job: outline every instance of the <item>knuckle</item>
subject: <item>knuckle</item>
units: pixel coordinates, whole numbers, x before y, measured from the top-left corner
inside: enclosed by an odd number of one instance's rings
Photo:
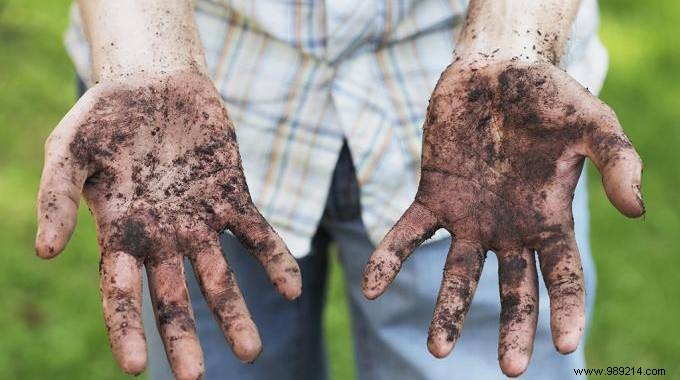
[[[575,297],[580,298],[584,293],[584,289],[581,276],[571,275],[558,278],[548,284],[548,290],[551,298],[570,298]]]

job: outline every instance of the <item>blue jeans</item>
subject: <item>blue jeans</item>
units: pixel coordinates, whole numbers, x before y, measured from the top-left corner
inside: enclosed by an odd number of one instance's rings
[[[505,378],[499,370],[497,359],[498,325],[500,310],[496,257],[492,254],[488,255],[482,276],[461,336],[452,355],[444,359],[435,359],[426,349],[427,333],[439,286],[450,239],[429,242],[418,249],[405,264],[389,290],[376,301],[368,301],[361,293],[361,281],[363,266],[374,249],[361,222],[358,187],[349,151],[345,145],[336,168],[323,219],[313,240],[311,254],[299,261],[303,280],[303,292],[299,299],[289,302],[276,293],[259,264],[250,256],[231,234],[222,234],[222,245],[224,253],[236,275],[253,318],[260,330],[264,351],[254,364],[243,364],[234,357],[202,296],[192,271],[187,271],[187,280],[196,320],[197,330],[205,354],[206,379],[232,379],[327,380],[327,368],[321,324],[328,272],[328,247],[331,242],[336,242],[347,286],[358,375],[361,380],[482,379]],[[538,327],[532,360],[524,379],[571,379],[575,377],[573,368],[585,367],[583,345],[574,354],[563,356],[556,352],[550,339],[548,295],[541,279]],[[592,310],[595,275],[588,242],[588,216],[584,177],[578,186],[574,202],[575,229],[585,273],[588,299],[587,310]],[[144,313],[150,354],[150,374],[152,379],[172,379],[162,344],[156,331],[149,299],[145,293]]]

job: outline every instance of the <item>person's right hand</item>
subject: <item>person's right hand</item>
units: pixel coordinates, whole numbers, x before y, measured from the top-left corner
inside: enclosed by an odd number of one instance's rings
[[[254,361],[261,351],[261,341],[233,275],[221,252],[218,234],[228,228],[262,264],[277,290],[288,299],[295,299],[301,292],[301,279],[298,265],[283,242],[252,203],[242,169],[234,130],[221,99],[209,78],[198,72],[131,78],[122,82],[108,81],[96,85],[84,95],[50,135],[45,146],[45,162],[38,199],[38,230],[35,250],[41,258],[52,258],[63,250],[74,228],[81,191],[95,219],[101,255],[100,278],[105,321],[114,355],[125,372],[137,375],[146,367],[146,343],[141,318],[142,266],[146,268],[159,331],[175,376],[181,379],[196,379],[203,376],[203,362],[185,282],[183,257],[190,258],[204,295],[236,356],[243,361]]]

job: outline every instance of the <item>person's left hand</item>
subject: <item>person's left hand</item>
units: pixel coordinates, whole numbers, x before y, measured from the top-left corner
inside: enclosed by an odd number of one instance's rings
[[[440,228],[448,229],[453,238],[429,335],[428,347],[435,356],[444,357],[450,352],[458,338],[481,272],[487,250],[493,250],[498,257],[501,301],[499,360],[505,374],[516,377],[526,369],[532,350],[537,320],[538,290],[534,253],[538,253],[542,273],[550,296],[552,333],[555,346],[562,354],[576,350],[585,322],[585,291],[582,269],[573,229],[572,200],[585,157],[591,158],[602,174],[604,187],[611,202],[626,216],[636,217],[645,213],[640,194],[641,161],[619,124],[613,111],[561,70],[551,64],[501,61],[482,64],[455,63],[443,73],[431,98],[424,129],[422,173],[416,199],[380,244],[366,266],[363,293],[372,300],[383,293],[413,250]]]

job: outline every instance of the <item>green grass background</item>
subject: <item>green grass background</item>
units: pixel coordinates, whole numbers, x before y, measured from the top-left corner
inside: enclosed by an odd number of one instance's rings
[[[41,168],[43,140],[75,100],[74,73],[62,46],[62,35],[67,19],[68,0],[0,0],[0,379],[111,379],[126,378],[117,368],[109,351],[100,309],[97,276],[98,256],[91,219],[86,212],[81,212],[80,223],[66,252],[56,260],[45,262],[34,257],[32,245],[35,230],[34,203]],[[680,204],[680,22],[680,1],[602,0],[602,37],[610,53],[610,71],[601,97],[617,111],[626,130],[645,161],[644,191],[648,213],[644,219],[633,221],[621,217],[608,203],[601,190],[597,174],[591,169],[592,246],[598,267],[599,285],[593,323],[587,343],[589,367],[624,365],[666,369],[666,378],[680,378]],[[355,379],[344,287],[339,267],[334,263],[325,319],[332,373],[335,380]]]

